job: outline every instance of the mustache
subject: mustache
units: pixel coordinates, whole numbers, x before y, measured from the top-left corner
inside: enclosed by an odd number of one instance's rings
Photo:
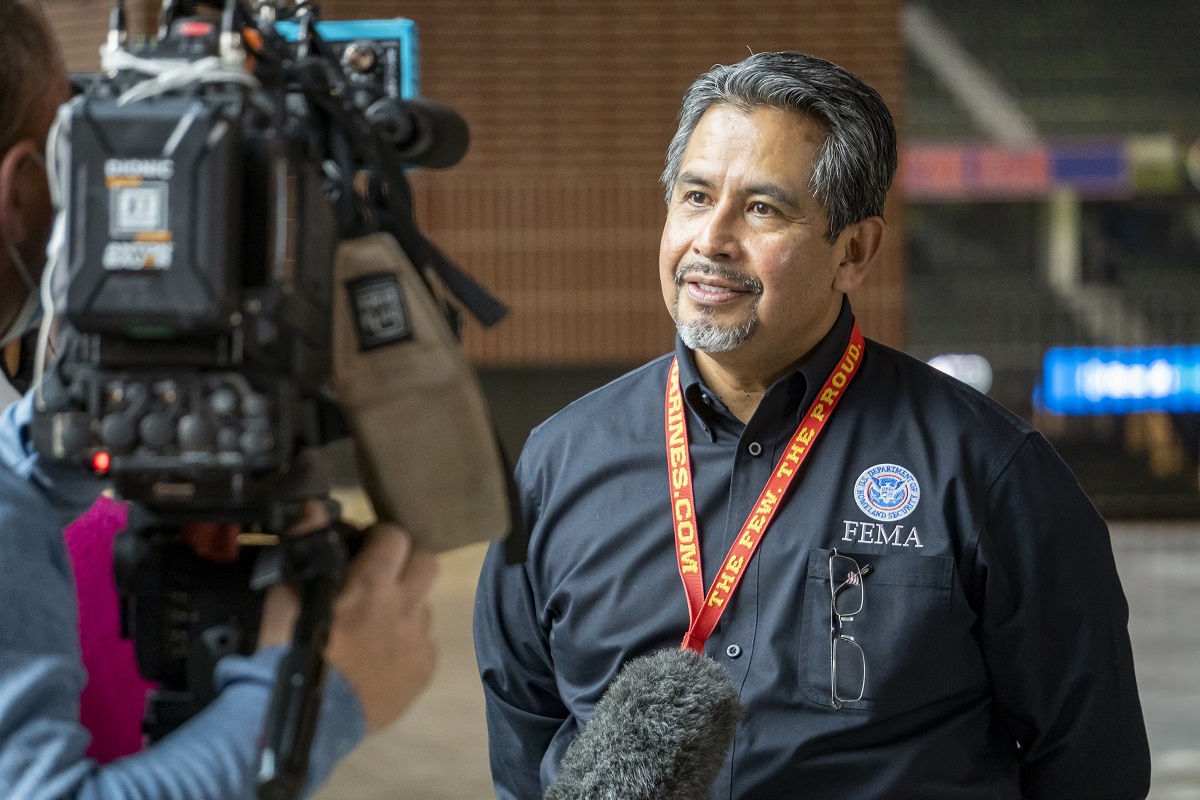
[[[708,277],[718,278],[730,284],[737,289],[759,295],[763,294],[763,283],[757,279],[731,268],[705,261],[694,260],[680,266],[675,274],[674,280],[677,287],[682,287],[685,275],[690,273]]]

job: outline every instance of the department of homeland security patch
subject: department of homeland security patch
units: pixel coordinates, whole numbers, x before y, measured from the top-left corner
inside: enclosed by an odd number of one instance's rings
[[[882,521],[894,521],[904,518],[914,511],[920,499],[920,487],[914,475],[908,470],[898,465],[885,463],[876,465],[864,471],[857,480],[854,489],[854,497],[859,508],[871,518]]]
[[[379,347],[409,340],[412,336],[412,329],[402,289],[395,273],[384,272],[361,276],[346,283],[355,319],[360,351],[367,351]]]

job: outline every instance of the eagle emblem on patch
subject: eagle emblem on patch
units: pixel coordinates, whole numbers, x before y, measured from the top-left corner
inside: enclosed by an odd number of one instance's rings
[[[868,516],[879,521],[894,521],[904,518],[914,511],[920,499],[920,489],[919,484],[912,472],[898,465],[886,463],[873,466],[863,472],[856,481],[854,495],[857,506]]]

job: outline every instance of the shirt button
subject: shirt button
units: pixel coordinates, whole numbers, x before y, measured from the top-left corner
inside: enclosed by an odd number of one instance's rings
[[[729,658],[734,659],[738,658],[741,654],[742,650],[738,644],[730,644],[726,649],[726,654]]]
[[[762,452],[762,447],[760,443],[756,442],[750,442],[747,448],[750,455],[755,457],[759,456]]]

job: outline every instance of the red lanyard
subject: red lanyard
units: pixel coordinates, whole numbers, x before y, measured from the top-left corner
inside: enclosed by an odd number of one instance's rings
[[[703,589],[698,522],[696,516],[686,419],[680,384],[678,359],[674,359],[667,381],[665,408],[666,435],[672,509],[679,571],[684,584],[691,624],[680,648],[703,652],[705,642],[715,628],[785,495],[860,365],[864,347],[863,337],[856,322],[844,355],[827,379],[796,431],[729,552],[706,598]]]

